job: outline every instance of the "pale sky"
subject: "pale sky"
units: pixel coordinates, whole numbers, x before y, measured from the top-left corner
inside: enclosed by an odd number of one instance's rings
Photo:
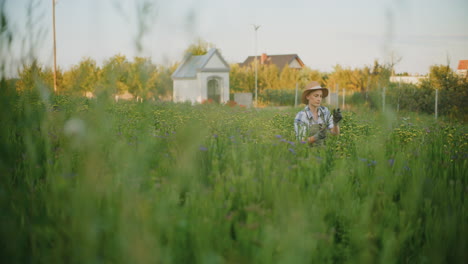
[[[213,44],[219,49],[228,63],[243,62],[247,56],[264,53],[271,55],[296,53],[309,68],[330,72],[337,63],[345,67],[362,67],[373,64],[375,58],[382,62],[388,62],[391,54],[402,59],[396,66],[396,72],[427,73],[431,65],[450,63],[451,69],[456,69],[459,60],[468,60],[468,0],[304,0],[97,0],[58,0],[56,6],[57,64],[63,69],[68,69],[72,65],[77,65],[83,57],[92,57],[100,65],[107,59],[117,54],[125,54],[130,61],[135,56],[151,57],[153,63],[168,65],[181,60],[185,49],[198,38]],[[27,52],[32,50],[42,64],[53,66],[52,31],[52,0],[6,0],[5,9],[16,40],[9,59],[11,65],[20,58],[30,58]],[[152,2],[152,7],[145,13],[138,12],[137,5]],[[148,26],[138,38],[139,22]],[[253,24],[259,25],[256,42]],[[33,5],[32,12],[28,15],[28,4]],[[139,38],[142,49],[136,47]]]

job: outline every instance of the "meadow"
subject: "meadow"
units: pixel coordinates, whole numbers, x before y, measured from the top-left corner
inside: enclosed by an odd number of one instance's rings
[[[2,91],[0,108],[2,123],[0,130],[1,145],[0,226],[0,258],[2,263],[466,263],[468,259],[468,208],[465,201],[468,193],[468,130],[466,124],[446,121],[422,114],[384,111],[361,106],[344,110],[340,137],[330,137],[325,148],[313,148],[294,139],[293,118],[301,108],[256,108],[210,104],[191,105],[160,102],[115,102],[100,98],[91,99],[60,96],[42,97],[38,94],[19,94]]]

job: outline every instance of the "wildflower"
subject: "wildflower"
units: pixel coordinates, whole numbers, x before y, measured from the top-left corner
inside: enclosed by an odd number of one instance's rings
[[[283,138],[282,137],[281,135],[276,135],[275,137],[279,139]]]
[[[292,148],[287,149],[293,154],[295,155],[296,153],[294,149]]]
[[[302,140],[300,143],[302,144],[306,144],[307,142]]]
[[[207,147],[201,146],[199,148],[200,151],[206,151],[209,149],[205,148]]]
[[[395,161],[394,159],[389,159],[388,162],[390,166],[393,166]]]
[[[286,142],[293,146],[295,145],[295,142],[291,141],[288,141]]]
[[[217,134],[213,134],[214,139],[215,138],[218,138],[218,135]]]

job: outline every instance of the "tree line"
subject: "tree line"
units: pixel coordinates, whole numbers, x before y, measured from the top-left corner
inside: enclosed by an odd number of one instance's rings
[[[387,90],[389,103],[397,105],[398,109],[430,113],[434,113],[434,94],[436,90],[440,91],[441,113],[452,116],[460,116],[462,112],[468,112],[467,105],[468,82],[466,77],[459,76],[447,65],[431,65],[428,76],[419,84],[406,84],[390,83],[390,77],[393,72],[394,64],[389,63],[385,64],[375,60],[373,64],[354,68],[335,65],[332,72],[322,72],[306,67],[295,69],[286,66],[280,71],[275,64],[257,64],[258,93],[261,101],[266,104],[281,105],[293,105],[295,100],[295,91],[297,86],[299,92],[312,80],[317,81],[332,91],[346,89],[347,93],[354,94],[349,103],[363,102],[363,97],[368,104],[379,105],[377,101],[370,98],[369,94],[380,92],[384,86]],[[65,71],[58,69],[57,74],[58,93],[72,96],[100,95],[104,94],[109,96],[123,94],[127,92],[137,98],[159,100],[172,100],[173,83],[171,76],[180,63],[175,63],[170,66],[156,65],[151,62],[150,58],[136,57],[131,62],[124,55],[118,54],[105,61],[100,68],[92,58],[83,58],[78,64]],[[16,90],[21,91],[31,90],[35,87],[51,92],[53,85],[53,70],[34,62],[23,67],[19,72],[19,77],[15,82]],[[239,64],[230,64],[230,93],[255,92],[255,67],[254,63],[240,68]],[[213,45],[202,41],[189,46],[185,52],[200,55],[206,54]],[[467,119],[464,113],[462,118]]]
[[[178,66],[178,62],[170,66],[154,65],[149,58],[135,57],[133,61],[129,61],[125,55],[118,54],[105,61],[100,68],[94,59],[86,57],[68,70],[57,69],[57,78],[58,94],[85,96],[90,93],[95,94],[103,93],[114,94],[121,94],[128,92],[134,96],[147,99],[152,98],[171,98],[173,85],[171,76]],[[309,82],[313,80],[318,81],[330,88],[337,86],[349,89],[349,91],[363,91],[371,87],[375,87],[377,83],[388,80],[388,71],[385,66],[380,64],[376,61],[373,68],[368,67],[352,69],[337,65],[332,73],[326,73],[306,67],[299,70],[286,66],[280,71],[277,66],[272,64],[258,65],[257,73],[258,79],[258,89],[259,93],[270,90],[295,90],[296,86],[301,89]],[[53,85],[53,72],[51,68],[40,65],[36,60],[25,66],[19,71],[16,86],[17,90],[22,91],[29,90],[38,85],[50,89]],[[243,67],[238,64],[230,64],[230,93],[245,92],[254,92],[255,82],[255,70],[253,64]]]
[[[56,93],[75,96],[82,96],[102,94],[115,95],[122,94],[127,92],[136,97],[147,99],[159,99],[170,98],[172,94],[172,81],[171,76],[177,67],[177,63],[171,66],[154,65],[149,58],[135,57],[133,61],[129,61],[125,55],[118,54],[105,61],[101,68],[97,65],[96,61],[90,58],[83,58],[78,64],[73,66],[68,70],[64,71],[59,68],[56,73],[58,91]],[[32,63],[23,67],[19,72],[15,88],[19,91],[26,91],[37,87],[50,90],[53,85],[53,71],[49,68],[40,65],[37,61],[33,61]]]

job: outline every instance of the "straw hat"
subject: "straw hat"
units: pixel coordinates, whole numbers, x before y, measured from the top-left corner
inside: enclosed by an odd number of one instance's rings
[[[329,92],[327,88],[322,88],[319,82],[315,81],[313,81],[306,85],[306,88],[302,91],[301,101],[302,103],[307,105],[309,103],[307,98],[306,98],[309,94],[310,93],[317,90],[322,90],[323,92],[323,98],[327,97]]]

